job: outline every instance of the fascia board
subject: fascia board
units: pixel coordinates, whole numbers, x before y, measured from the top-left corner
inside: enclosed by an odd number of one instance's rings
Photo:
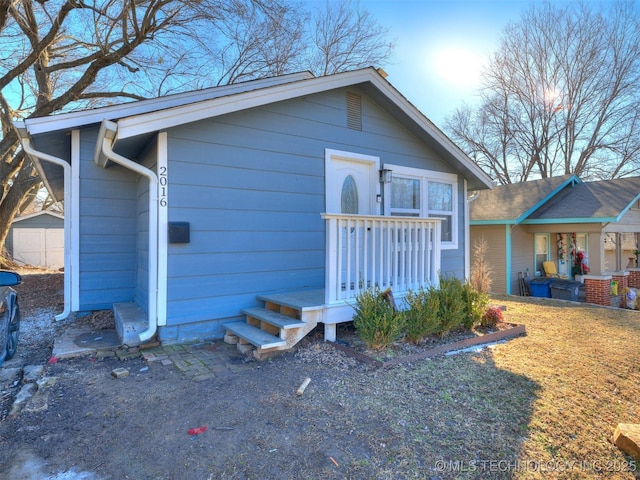
[[[516,220],[511,219],[509,220],[470,220],[469,223],[471,226],[486,225],[513,225],[517,224]]]
[[[639,194],[634,197],[634,198],[617,216],[615,222],[619,222],[621,219],[629,210],[640,198],[640,194]]]
[[[46,211],[47,210],[38,212],[16,218],[12,221],[12,223],[16,223],[25,220],[43,215],[49,215],[56,218],[64,220],[64,216],[54,212]]]
[[[417,124],[489,188],[494,186],[490,177],[474,163],[440,130],[403,96],[372,68],[368,68],[329,76],[315,78],[300,82],[290,83],[204,101],[197,104],[191,104],[157,111],[142,115],[129,116],[118,121],[118,130],[117,139],[124,139],[246,109],[253,108],[276,102],[338,88],[342,88],[367,82],[371,83],[401,109],[413,121]]]
[[[406,114],[450,153],[455,158],[484,183],[487,188],[491,190],[495,186],[491,177],[476,164],[446,135],[396,89],[389,83],[378,77],[374,83],[383,92],[403,110]]]
[[[546,203],[567,186],[570,184],[583,183],[576,175],[573,175],[566,180],[529,209],[521,214],[518,218],[516,223],[524,223],[526,219],[538,209]]]
[[[598,223],[606,223],[617,222],[617,217],[602,217],[598,218],[594,217],[590,217],[588,218],[567,218],[545,219],[524,220],[520,224],[527,225],[535,225],[558,224],[564,224],[571,223],[575,224]]]
[[[329,90],[348,86],[368,81],[375,79],[370,70],[358,70],[350,72],[315,78],[300,82],[289,83],[258,90],[254,90],[234,95],[225,96],[192,104],[152,112],[144,115],[128,116],[118,121],[118,132],[117,139],[124,139],[230,113]]]
[[[99,123],[106,119],[111,120],[126,116],[146,114],[160,109],[164,109],[196,103],[210,98],[213,91],[219,97],[221,92],[225,95],[249,91],[283,83],[291,83],[315,77],[310,72],[301,72],[280,77],[274,77],[247,82],[210,88],[202,90],[186,92],[138,101],[99,108],[26,119],[25,122],[31,135],[61,130],[68,130],[81,126]]]
[[[49,183],[47,176],[45,174],[44,169],[40,161],[40,159],[27,154],[35,167],[37,172],[45,187],[55,202],[58,202],[62,199],[57,198],[54,192],[54,190]],[[17,132],[20,139],[24,135],[28,135],[29,131],[24,121],[14,121],[13,125]]]
[[[264,90],[254,91],[208,100],[193,104],[160,110],[146,114],[125,117],[117,121],[118,127],[117,140],[124,139],[177,126],[268,104],[296,97],[319,92],[318,83],[314,80],[325,80],[325,77],[304,82],[273,87]],[[335,88],[350,84],[351,82],[339,82],[332,78],[331,82],[337,84]]]

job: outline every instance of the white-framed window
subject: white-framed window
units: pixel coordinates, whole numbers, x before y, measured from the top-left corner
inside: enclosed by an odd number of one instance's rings
[[[585,253],[588,253],[588,234],[586,233],[576,233],[576,249],[577,251],[581,251]]]
[[[542,234],[537,233],[534,235],[535,253],[534,263],[535,267],[535,276],[543,276],[544,274],[543,262],[550,260],[550,235],[546,233]]]
[[[457,207],[458,187],[458,179],[456,174],[452,174],[395,165],[385,164],[384,168],[392,170],[392,179],[387,191],[390,200],[385,202],[385,213],[394,216],[433,217],[441,218],[442,249],[456,249],[458,244],[458,211]]]

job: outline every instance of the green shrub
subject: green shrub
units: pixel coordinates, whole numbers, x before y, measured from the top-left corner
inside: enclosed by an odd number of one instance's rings
[[[440,335],[444,335],[459,328],[464,325],[467,315],[467,307],[465,299],[463,295],[463,285],[461,281],[454,277],[449,278],[441,278],[439,291],[440,303],[439,313],[441,318],[441,326]]]
[[[472,286],[470,282],[461,283],[461,292],[465,305],[466,317],[463,323],[465,328],[471,329],[481,324],[483,316],[487,308],[489,300],[488,295],[477,290]]]
[[[354,326],[358,335],[366,344],[369,349],[374,350],[381,350],[390,346],[404,331],[404,316],[401,312],[397,312],[393,306],[381,295],[380,289],[376,287],[370,289],[364,290],[356,296],[356,303],[354,307],[355,312],[353,318]]]
[[[440,294],[438,289],[431,287],[427,289],[422,289],[417,292],[409,291],[405,298],[407,308],[404,313],[406,326],[406,336],[408,341],[416,344],[429,335],[439,333],[442,327],[440,313]]]

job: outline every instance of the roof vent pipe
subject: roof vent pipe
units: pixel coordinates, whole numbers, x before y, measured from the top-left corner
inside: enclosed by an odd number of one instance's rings
[[[148,237],[149,264],[148,269],[148,281],[149,295],[147,312],[148,328],[139,334],[140,343],[146,342],[155,335],[157,328],[157,295],[158,247],[157,243],[158,235],[158,179],[156,173],[141,165],[114,152],[111,148],[115,142],[118,125],[112,121],[104,120],[101,125],[97,140],[94,161],[105,168],[108,160],[112,161],[138,174],[148,178],[149,182],[149,194],[148,223],[149,232]]]
[[[22,122],[14,122],[14,127],[20,139],[22,147],[26,154],[39,160],[53,163],[63,168],[64,182],[64,197],[65,201],[64,214],[64,308],[62,312],[54,317],[57,322],[66,319],[71,312],[71,240],[72,197],[71,196],[71,165],[66,161],[60,158],[38,151],[31,145],[31,140],[26,125]]]

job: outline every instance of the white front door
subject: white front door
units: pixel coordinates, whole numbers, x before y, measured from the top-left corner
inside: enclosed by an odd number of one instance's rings
[[[379,190],[378,174],[379,166],[379,158],[371,156],[332,150],[326,150],[326,212],[363,215],[379,215],[379,203],[375,200]]]

